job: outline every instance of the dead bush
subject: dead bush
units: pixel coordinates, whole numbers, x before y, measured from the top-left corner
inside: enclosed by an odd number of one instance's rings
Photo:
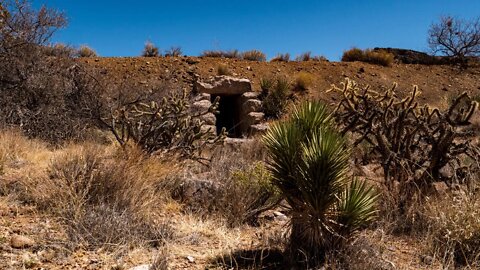
[[[454,194],[447,195],[440,198],[435,198],[427,204],[426,211],[426,221],[430,228],[427,237],[427,242],[433,256],[438,260],[442,262],[445,267],[453,267],[457,268],[466,266],[476,268],[480,266],[480,221],[478,217],[480,216],[480,196],[475,192],[471,192],[460,189]]]
[[[310,61],[311,59],[311,52],[306,52],[301,54],[295,58],[295,61],[301,62],[302,61]]]
[[[225,51],[219,50],[208,50],[202,52],[201,57],[223,58],[232,58],[239,59],[241,58],[241,54],[238,50],[234,49],[234,50]]]
[[[77,51],[76,56],[79,57],[86,57],[84,58],[92,57],[96,57],[98,56],[96,52],[93,49],[86,45],[82,45]]]
[[[289,62],[290,60],[290,54],[288,53],[284,53],[286,54],[279,54],[275,57],[270,60],[270,62]]]
[[[62,13],[44,7],[39,10],[33,10],[27,1],[2,1],[5,14],[3,19],[6,23],[0,25],[0,87],[0,127],[11,126],[19,127],[30,137],[36,137],[55,143],[82,136],[90,124],[83,117],[84,102],[83,98],[86,92],[93,91],[89,84],[91,80],[86,78],[86,69],[71,58],[66,56],[62,50],[47,47],[50,37],[59,29],[65,26],[66,21]],[[54,57],[57,53],[63,57]]]
[[[241,54],[242,55],[242,59],[250,61],[266,62],[266,55],[262,52],[258,50],[249,50],[251,51],[246,51]]]
[[[143,57],[156,57],[160,56],[160,52],[158,47],[157,47],[151,42],[147,41],[145,44],[142,54]]]
[[[145,157],[142,152],[132,148],[126,152],[94,145],[73,145],[55,155],[47,171],[48,176],[39,183],[24,183],[32,198],[42,210],[49,211],[62,218],[67,226],[67,232],[74,245],[83,244],[90,248],[96,248],[102,246],[132,244],[149,244],[158,245],[172,236],[172,232],[168,225],[158,220],[158,214],[168,197],[160,188],[162,179],[176,167],[157,159]]]
[[[258,216],[265,211],[277,205],[279,198],[277,191],[270,183],[270,176],[262,161],[265,157],[265,152],[259,142],[251,141],[233,151],[229,147],[218,149],[214,156],[209,169],[200,174],[203,178],[196,176],[191,179],[180,179],[175,197],[181,200],[187,210],[203,216],[212,216],[219,217],[232,227],[244,224],[258,225]]]
[[[314,78],[312,74],[305,72],[299,72],[297,76],[295,82],[295,89],[299,90],[304,91],[309,89],[313,83]]]
[[[165,56],[168,57],[178,57],[182,55],[182,51],[181,47],[171,47],[170,49],[165,52]]]

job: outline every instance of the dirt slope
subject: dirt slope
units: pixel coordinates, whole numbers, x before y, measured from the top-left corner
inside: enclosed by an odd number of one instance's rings
[[[190,89],[194,74],[198,74],[202,79],[217,75],[217,67],[224,64],[232,72],[233,76],[251,79],[255,91],[260,91],[260,79],[268,76],[287,75],[293,82],[299,72],[307,72],[312,74],[314,78],[313,86],[309,90],[307,95],[311,98],[330,99],[332,94],[324,92],[334,84],[339,84],[347,78],[351,78],[361,84],[369,84],[375,89],[386,89],[396,82],[401,93],[411,90],[412,85],[418,85],[423,93],[421,100],[435,106],[443,106],[448,98],[465,90],[475,96],[480,95],[480,67],[473,68],[463,71],[451,66],[435,66],[395,64],[391,67],[385,67],[358,62],[318,62],[314,61],[304,62],[259,62],[231,59],[185,57],[151,58],[137,57],[139,58],[87,58],[78,60],[87,63],[99,69],[113,84],[128,83],[143,88],[147,88],[161,81],[169,80],[180,87]]]

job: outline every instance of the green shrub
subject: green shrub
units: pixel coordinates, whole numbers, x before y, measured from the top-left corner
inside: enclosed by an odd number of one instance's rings
[[[158,57],[160,54],[158,47],[157,47],[151,42],[146,42],[145,45],[144,49],[142,53],[142,56],[145,57]]]
[[[286,77],[278,77],[274,79],[266,78],[261,80],[262,94],[263,98],[262,107],[264,113],[267,118],[273,118],[277,119],[281,117],[284,113],[286,109],[288,102],[290,88],[291,84]]]
[[[387,66],[387,67],[392,65],[394,61],[394,56],[393,54],[383,50],[378,50],[376,51],[368,49],[366,50],[362,50],[357,48],[353,48],[344,52],[342,57],[342,61],[347,62],[359,61],[364,62],[370,63],[378,65]]]
[[[245,60],[254,61],[265,62],[266,60],[266,55],[262,52],[258,50],[251,50],[242,53],[242,58]]]
[[[83,45],[78,49],[77,53],[77,57],[97,57],[97,53],[92,49],[89,47],[85,45]]]
[[[295,109],[290,119],[273,125],[263,138],[269,154],[268,167],[271,172],[273,184],[278,188],[290,207],[291,226],[290,241],[287,250],[292,261],[296,262],[300,260],[317,265],[324,260],[327,253],[341,247],[352,235],[356,231],[362,228],[365,224],[373,219],[376,213],[376,202],[377,196],[372,188],[367,186],[365,182],[350,179],[349,172],[349,153],[344,140],[334,129],[331,115],[327,111],[326,105],[316,102],[307,102]]]

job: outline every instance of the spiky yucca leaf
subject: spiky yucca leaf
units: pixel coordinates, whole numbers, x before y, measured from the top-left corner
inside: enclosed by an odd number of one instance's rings
[[[347,232],[352,232],[359,229],[367,223],[373,220],[377,213],[376,202],[379,195],[372,186],[368,186],[367,182],[354,179],[341,195],[339,205],[339,221]]]

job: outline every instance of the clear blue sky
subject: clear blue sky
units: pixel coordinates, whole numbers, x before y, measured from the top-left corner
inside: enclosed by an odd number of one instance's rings
[[[205,49],[237,49],[241,50],[258,49],[272,57],[279,53],[289,52],[293,56],[306,51],[311,51],[316,55],[322,55],[332,60],[338,60],[344,50],[356,46],[362,48],[377,47],[391,47],[408,48],[423,51],[427,50],[426,38],[429,25],[441,16],[449,14],[466,18],[480,16],[480,0],[300,0],[216,0],[122,1],[104,0],[100,1],[50,0],[34,0],[33,4],[37,7],[43,4],[65,12],[69,20],[69,26],[57,34],[53,40],[76,46],[83,44],[91,46],[102,56],[136,56],[140,54],[146,40],[150,40],[163,50],[173,46],[181,46],[184,53],[188,55],[198,55]]]

